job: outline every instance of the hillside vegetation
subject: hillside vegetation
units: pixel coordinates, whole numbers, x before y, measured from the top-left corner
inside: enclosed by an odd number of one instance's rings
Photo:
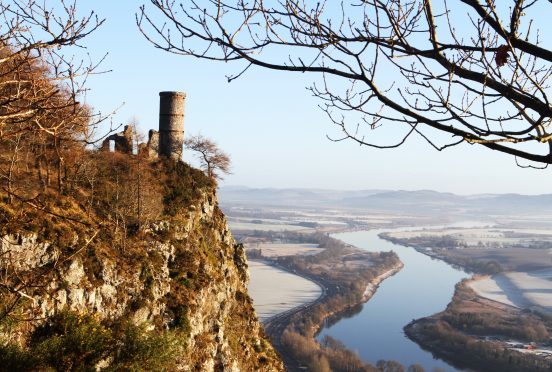
[[[216,198],[216,181],[181,161],[151,160],[146,155],[96,151],[91,144],[97,120],[88,108],[77,101],[76,96],[52,79],[52,73],[38,55],[19,59],[16,54],[10,66],[0,63],[0,99],[11,104],[0,107],[0,255],[0,370],[169,370],[180,369],[211,370],[282,370],[281,362],[262,332],[247,292],[247,265],[243,249],[231,236]],[[10,116],[5,113],[6,108],[15,110]],[[29,89],[28,94],[21,94],[21,89]]]

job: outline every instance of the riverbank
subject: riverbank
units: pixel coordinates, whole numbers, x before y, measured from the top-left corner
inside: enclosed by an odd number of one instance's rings
[[[301,256],[272,257],[266,260],[267,264],[273,265],[278,269],[283,269],[291,273],[312,281],[322,288],[321,296],[309,304],[301,305],[265,320],[265,330],[272,340],[273,344],[283,357],[287,369],[293,371],[303,366],[314,368],[321,363],[325,363],[335,369],[339,369],[336,363],[347,360],[357,366],[357,370],[372,370],[370,366],[361,361],[356,354],[344,348],[336,342],[322,346],[314,339],[317,333],[325,324],[327,318],[336,317],[369,300],[374,294],[382,281],[401,270],[403,264],[393,252],[378,253],[368,252],[353,247],[323,234],[311,237],[325,248],[321,253],[315,255]]]
[[[395,267],[374,278],[366,287],[360,300],[353,303],[344,303],[330,311],[320,313],[320,309],[324,307],[325,303],[330,302],[335,299],[336,293],[331,288],[336,287],[336,283],[331,283],[320,277],[310,277],[305,273],[301,273],[306,277],[323,285],[330,290],[326,290],[318,300],[302,307],[299,307],[270,319],[265,326],[265,330],[273,342],[274,347],[280,352],[288,371],[298,371],[307,366],[316,369],[316,365],[322,360],[327,360],[327,364],[331,366],[344,361],[356,371],[376,371],[372,366],[361,361],[356,354],[347,349],[339,342],[330,338],[324,340],[324,347],[316,341],[316,336],[329,319],[338,320],[341,314],[345,314],[371,299],[383,281],[401,270],[403,266],[401,261]],[[310,322],[311,326],[304,334],[297,332],[298,323],[303,319],[311,320],[314,314],[319,317],[317,322]],[[315,356],[314,360],[309,358]]]
[[[331,319],[332,323],[339,321],[340,316],[350,312],[369,301],[376,293],[381,283],[386,279],[396,274],[403,269],[404,265],[400,260],[394,267],[372,279],[366,286],[361,298],[358,302],[349,304],[343,304],[343,307],[335,310],[335,311],[325,313],[321,322],[313,326],[309,334],[310,337],[316,338],[320,331],[327,323]]]
[[[438,251],[434,249],[418,244],[409,242],[408,240],[396,238],[385,232],[378,235],[383,240],[389,241],[393,244],[402,246],[412,248],[418,252],[431,258],[440,260],[450,265],[455,268],[468,272],[475,273],[492,274],[500,271],[501,267],[494,261],[490,262],[490,261],[484,263],[474,260],[447,255],[445,250]]]
[[[299,316],[293,317],[299,320],[299,328],[310,327],[308,331],[301,334],[321,332],[316,336],[317,343],[312,337],[301,336],[299,332],[291,333],[287,340],[298,346],[293,349],[310,351],[313,356],[326,358],[326,352],[320,352],[321,348],[330,349],[329,353],[349,357],[361,366],[366,366],[368,361],[374,365],[381,360],[400,362],[403,366],[422,365],[426,370],[441,369],[449,371],[455,369],[443,361],[434,359],[431,353],[424,350],[417,344],[404,336],[403,327],[412,320],[441,310],[449,303],[454,291],[454,287],[466,274],[452,268],[440,260],[434,260],[410,248],[394,245],[377,237],[383,230],[373,230],[342,233],[335,237],[343,241],[341,245],[346,249],[352,248],[351,252],[366,253],[366,257],[380,257],[381,251],[390,256],[398,254],[405,267],[376,292],[379,294],[361,306],[353,306],[333,317],[320,322],[315,322],[308,318],[302,324]],[[360,266],[354,255],[342,251],[341,258],[334,258],[334,264],[344,273],[354,273],[349,279],[353,284],[358,282],[356,271],[369,269],[368,265]],[[288,235],[276,234],[255,234],[256,238],[270,239],[284,243],[305,243],[305,235],[297,236],[293,233]],[[313,256],[303,256],[296,262],[299,266],[309,266],[313,269],[320,271],[319,260]],[[361,289],[359,285],[355,303],[359,303],[368,286],[368,280]],[[286,320],[278,323],[281,335],[294,314],[287,314]],[[318,308],[313,308],[315,316],[330,315]],[[388,270],[372,271],[371,280]],[[323,324],[323,329],[315,328],[315,324]],[[337,347],[337,353],[330,352]],[[296,362],[306,366],[308,363]],[[361,249],[353,249],[353,245]],[[346,347],[351,355],[347,355]],[[331,276],[332,270],[327,270]],[[363,260],[367,263],[371,260]]]
[[[382,281],[394,275],[400,271],[404,266],[404,265],[400,260],[396,267],[392,268],[386,272],[373,279],[367,286],[365,290],[362,298],[361,303],[365,303],[375,294],[380,285]]]
[[[379,237],[393,243],[415,248],[419,252],[476,273],[485,274],[494,274],[505,271],[520,272],[534,272],[550,269],[550,259],[552,239],[552,233],[547,229],[503,227],[497,226],[471,227],[452,227],[428,228],[405,231],[384,232]]]
[[[382,232],[379,237],[396,244],[413,248],[418,252],[456,267],[478,273],[456,285],[454,295],[444,311],[411,322],[404,329],[408,337],[427,350],[458,368],[468,368],[473,370],[534,371],[548,371],[552,369],[552,345],[549,340],[552,333],[552,321],[550,315],[552,307],[552,290],[550,283],[552,273],[550,269],[525,272],[499,272],[506,268],[542,267],[542,263],[532,248],[518,247],[516,252],[509,248],[481,247],[476,250],[474,258],[465,253],[472,250],[463,246],[450,235],[434,235],[433,231],[424,230],[400,237]]]
[[[550,342],[552,327],[551,318],[479,296],[472,290],[470,284],[474,279],[469,279],[461,282],[456,286],[455,293],[446,310],[431,316],[412,321],[404,329],[407,336],[435,355],[460,368],[466,368],[477,371],[499,370],[504,371],[550,371],[552,367],[552,346]]]
[[[360,300],[352,303],[343,303],[342,306],[337,308],[334,311],[323,313],[321,321],[313,325],[307,335],[313,338],[315,338],[327,321],[331,318],[335,318],[334,321],[337,321],[341,315],[365,303],[371,299],[383,281],[399,272],[404,266],[403,262],[398,261],[395,266],[374,278],[367,284]],[[318,299],[322,302],[331,299],[331,296],[326,292]],[[320,280],[324,278],[311,278],[314,280]],[[335,286],[337,283],[333,283]],[[306,307],[304,310],[308,310]]]

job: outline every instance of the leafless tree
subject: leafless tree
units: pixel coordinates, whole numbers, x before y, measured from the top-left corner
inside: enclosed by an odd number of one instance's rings
[[[322,107],[333,122],[342,130],[343,136],[333,140],[351,139],[363,145],[381,148],[392,148],[402,145],[411,135],[418,134],[438,150],[463,143],[477,144],[527,160],[527,165],[544,166],[552,163],[551,105],[549,101],[552,54],[550,43],[538,30],[546,28],[552,3],[544,0],[464,0],[458,1],[404,0],[345,0],[339,1],[277,0],[215,0],[176,2],[172,0],[150,0],[150,5],[141,7],[136,23],[147,39],[157,47],[170,52],[214,61],[235,62],[240,66],[239,72],[228,77],[229,82],[239,77],[253,66],[282,71],[319,74],[310,90],[322,100]],[[396,136],[396,141],[383,144],[377,135],[389,131]]]
[[[85,48],[80,42],[104,23],[93,13],[79,18],[76,9],[76,0],[63,0],[54,2],[27,0],[0,1],[0,19],[3,25],[0,37],[0,90],[2,102],[0,113],[0,139],[17,131],[38,130],[53,135],[64,130],[80,131],[83,136],[87,134],[83,128],[82,118],[89,119],[91,114],[89,109],[78,101],[85,91],[85,84],[89,74],[98,73],[98,63],[75,60],[74,55],[65,55],[67,48]]]
[[[189,136],[185,141],[185,147],[189,149],[197,152],[201,166],[209,178],[220,179],[222,178],[220,173],[229,174],[230,172],[230,157],[219,148],[216,143],[211,140],[200,135]]]
[[[47,287],[49,276],[61,262],[67,261],[90,244],[99,231],[77,217],[72,217],[69,208],[50,208],[59,198],[41,198],[55,178],[57,195],[67,193],[82,176],[80,174],[84,168],[83,156],[86,144],[92,142],[95,128],[105,118],[95,114],[81,101],[86,91],[86,81],[91,74],[100,73],[97,63],[76,59],[74,48],[83,49],[82,40],[103,23],[93,12],[82,17],[77,14],[76,0],[0,0],[0,273],[0,322],[6,318],[31,320],[35,314],[20,310],[22,303],[33,299],[33,294]],[[62,219],[67,226],[85,226],[91,234],[77,243],[76,252],[63,256],[52,254],[52,261],[32,268],[28,261],[28,252],[20,248],[21,232],[32,223],[47,225],[46,217]],[[58,233],[56,239],[69,239],[58,244],[62,247],[73,241],[71,237]],[[66,180],[70,184],[70,188],[65,187]]]
[[[98,63],[77,59],[72,51],[83,49],[82,40],[104,23],[93,12],[82,17],[77,14],[76,0],[48,1],[22,0],[0,1],[0,125],[0,149],[2,153],[10,152],[10,148],[26,155],[25,157],[14,154],[10,157],[9,166],[0,165],[0,177],[6,179],[9,185],[4,191],[8,193],[11,201],[16,190],[11,181],[17,167],[26,166],[32,161],[44,189],[50,186],[51,180],[55,177],[58,192],[64,191],[64,183],[68,169],[73,168],[78,157],[72,156],[76,147],[82,148],[82,143],[92,143],[96,127],[107,117],[95,113],[81,101],[85,95],[87,78],[92,74],[101,73]],[[19,146],[12,146],[15,138]]]

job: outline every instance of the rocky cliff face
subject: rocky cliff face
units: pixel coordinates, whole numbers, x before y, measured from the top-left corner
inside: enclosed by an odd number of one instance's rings
[[[247,293],[248,272],[243,247],[235,242],[218,207],[215,192],[204,192],[201,197],[175,218],[162,219],[144,230],[137,239],[127,242],[124,249],[112,250],[108,237],[100,230],[75,233],[65,246],[46,240],[41,232],[12,234],[3,237],[0,250],[2,270],[0,281],[9,291],[2,292],[3,307],[0,316],[0,339],[3,345],[16,344],[25,349],[33,345],[37,330],[58,314],[69,311],[80,314],[91,314],[100,324],[109,325],[129,321],[146,332],[160,333],[178,330],[174,367],[181,370],[270,371],[283,369],[281,362],[264,335],[253,309],[251,301]],[[106,356],[94,365],[98,368],[108,368],[114,357]]]

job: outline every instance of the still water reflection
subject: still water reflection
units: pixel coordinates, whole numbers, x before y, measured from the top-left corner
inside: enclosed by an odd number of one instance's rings
[[[332,325],[328,325],[319,333],[318,340],[328,335],[341,341],[350,349],[357,352],[363,360],[374,364],[380,359],[395,360],[406,366],[417,363],[429,371],[439,368],[449,371],[457,370],[441,360],[434,359],[431,353],[423,350],[404,335],[403,327],[412,320],[430,315],[443,310],[450,301],[456,284],[469,275],[441,261],[435,260],[416,251],[412,248],[395,245],[377,237],[380,232],[393,230],[372,230],[337,234],[333,237],[360,248],[375,252],[395,250],[404,264],[404,268],[394,276],[385,280],[370,301],[363,305],[362,310],[354,316],[342,319]]]

